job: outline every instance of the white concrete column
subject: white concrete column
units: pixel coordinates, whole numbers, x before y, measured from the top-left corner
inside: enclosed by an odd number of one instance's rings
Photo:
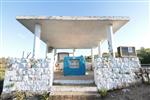
[[[92,64],[92,68],[94,65],[94,51],[92,47],[91,50],[91,54]]]
[[[57,49],[54,49],[54,55],[55,57],[57,53]]]
[[[34,38],[33,51],[33,56],[31,57],[38,58],[39,58],[40,48],[40,41],[41,29],[41,25],[39,24],[35,24]]]
[[[112,25],[110,24],[107,28],[107,35],[108,45],[109,55],[113,57],[115,57],[115,53],[113,47],[114,49],[114,45],[113,32]]]
[[[50,83],[51,87],[53,85],[54,77],[54,73],[55,61],[55,54],[56,50],[51,48],[48,49],[50,49],[50,53],[52,53],[51,58],[51,70],[50,68],[51,74]]]
[[[102,57],[102,53],[101,44],[101,40],[98,45],[98,56],[101,57]]]
[[[57,62],[57,57],[58,59],[57,54],[57,49],[54,49],[54,68]]]
[[[48,45],[46,44],[45,56],[46,59],[48,55]]]
[[[75,53],[75,49],[73,49],[73,56],[76,56],[74,55]]]

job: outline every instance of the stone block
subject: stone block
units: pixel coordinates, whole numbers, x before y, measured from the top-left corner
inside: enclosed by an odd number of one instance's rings
[[[49,80],[51,78],[47,75],[41,75],[41,78],[44,80]]]
[[[24,75],[23,77],[23,81],[29,81],[28,75]]]
[[[142,78],[144,83],[148,83],[149,80],[147,74],[142,74]]]

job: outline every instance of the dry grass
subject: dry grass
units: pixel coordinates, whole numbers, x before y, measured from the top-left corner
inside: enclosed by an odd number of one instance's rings
[[[5,58],[0,58],[0,80],[3,80],[5,75],[5,72],[7,61]]]

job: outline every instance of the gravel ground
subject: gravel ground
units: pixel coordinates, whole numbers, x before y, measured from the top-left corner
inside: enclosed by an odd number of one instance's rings
[[[133,86],[123,89],[111,91],[109,91],[107,96],[102,98],[100,97],[95,99],[98,100],[150,100],[150,85],[146,84],[139,84],[134,86]],[[0,100],[13,100],[11,99],[16,97],[12,94],[8,95],[10,94],[5,94],[1,97],[8,97],[5,99],[0,98]],[[29,96],[27,100],[41,100],[43,99],[39,99],[39,95],[34,95],[30,97]],[[87,100],[95,100],[94,98],[90,99],[92,98],[88,99],[84,99]],[[66,99],[69,100],[73,100],[71,99]],[[54,100],[56,100],[55,98]]]

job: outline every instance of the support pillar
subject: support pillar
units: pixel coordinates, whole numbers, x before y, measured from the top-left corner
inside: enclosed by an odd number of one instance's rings
[[[73,58],[75,55],[74,56],[75,53],[75,49],[73,49]]]
[[[35,58],[39,58],[40,48],[40,41],[41,29],[41,25],[39,24],[35,24],[34,38],[33,50],[33,54],[32,57]]]
[[[51,52],[52,53],[51,58],[51,70],[50,68],[51,73],[50,84],[51,87],[53,85],[54,77],[54,71],[55,63],[55,59],[56,49],[49,47],[49,52]]]
[[[57,62],[57,49],[54,49],[54,56],[53,54],[54,58],[54,67],[53,72],[55,70]]]
[[[57,49],[54,49],[54,55],[55,57],[57,53]]]
[[[98,56],[101,57],[102,57],[102,53],[101,46],[101,40],[98,45]]]
[[[92,47],[91,49],[91,53],[92,65],[92,69],[94,66],[94,52],[92,51],[94,51]]]
[[[45,56],[46,59],[48,55],[48,45],[46,44]]]
[[[107,35],[108,45],[109,55],[114,58],[115,58],[115,53],[113,47],[114,49],[114,45],[113,32],[112,25],[110,24],[107,28]]]

